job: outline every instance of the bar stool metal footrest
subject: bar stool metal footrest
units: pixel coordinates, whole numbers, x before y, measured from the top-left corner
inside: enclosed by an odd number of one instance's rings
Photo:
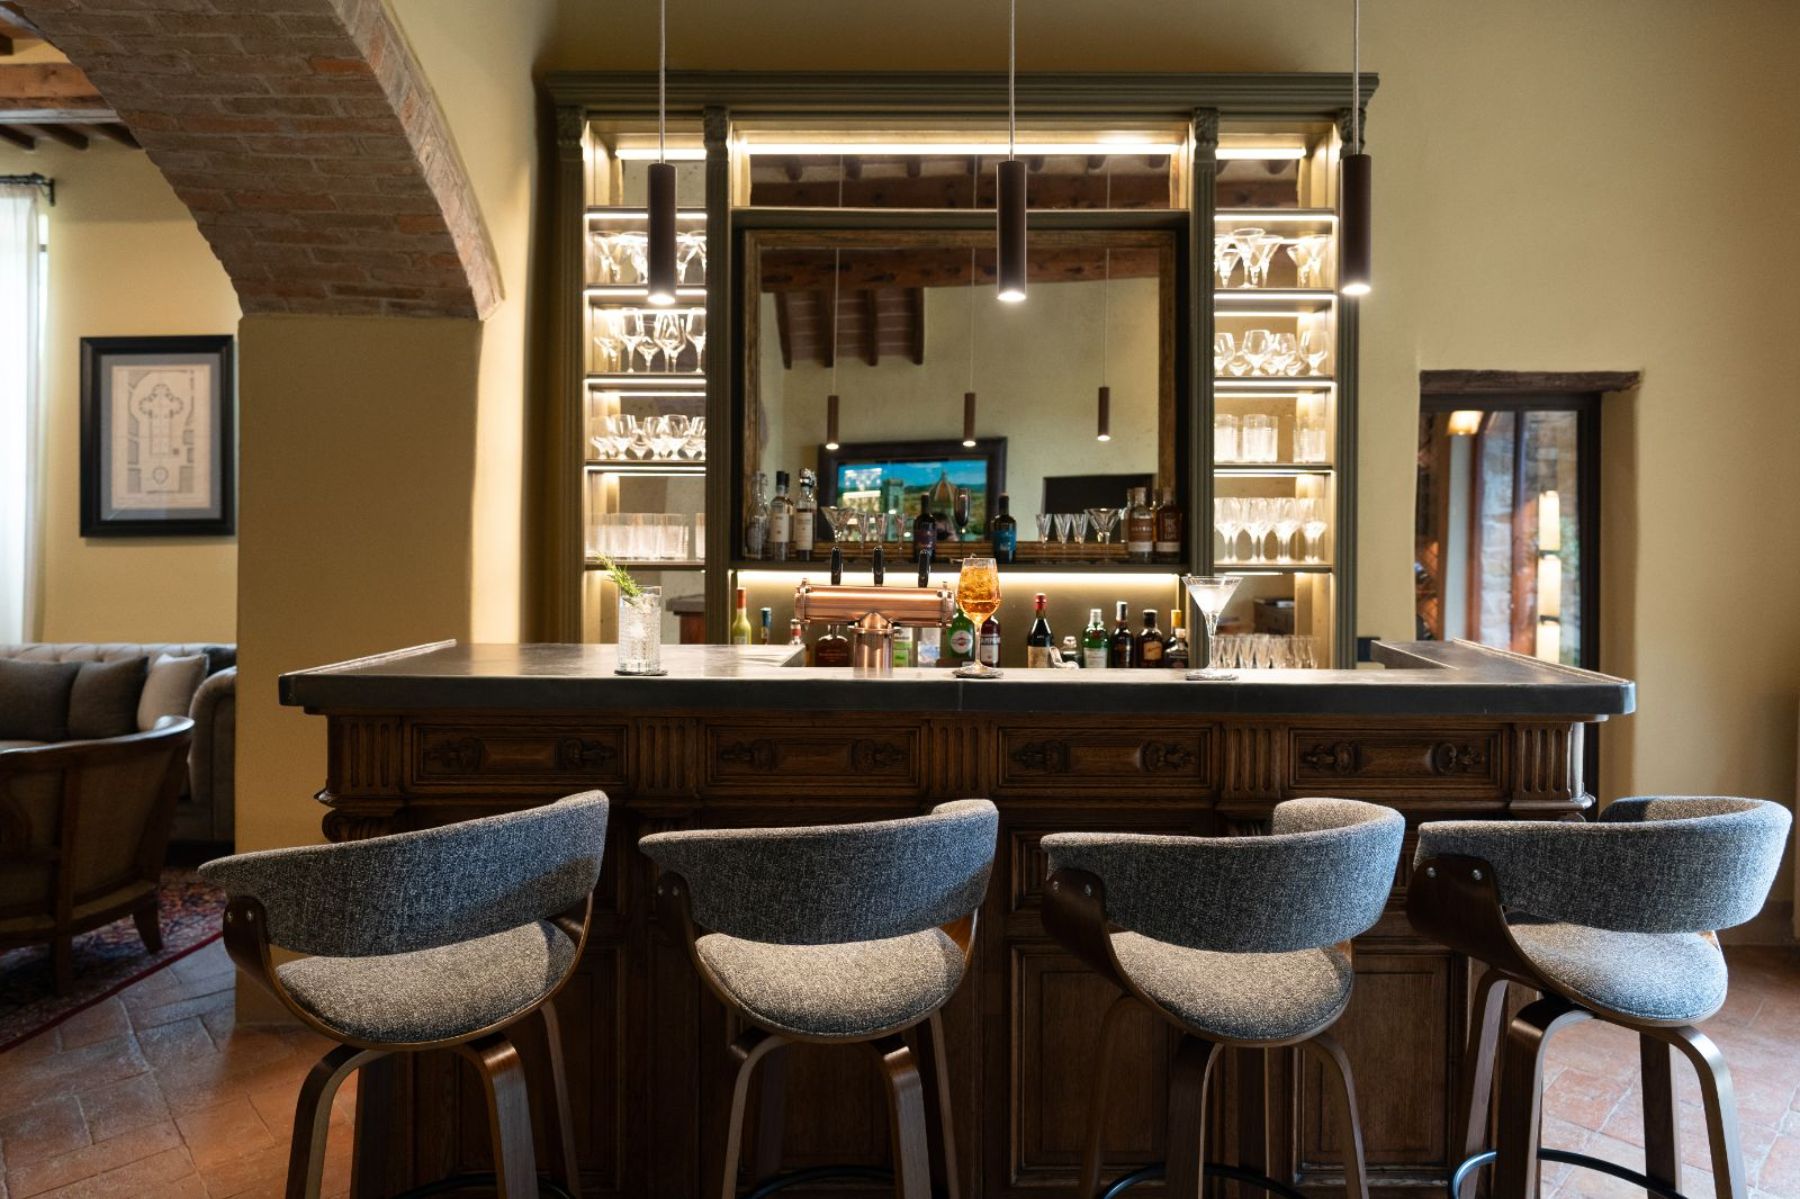
[[[498,1183],[497,1175],[492,1172],[476,1172],[455,1175],[409,1189],[394,1196],[393,1199],[422,1199],[477,1187],[494,1188]],[[569,1193],[557,1183],[540,1179],[538,1193],[541,1199],[571,1199]]]
[[[763,1199],[789,1187],[829,1179],[855,1179],[890,1183],[894,1181],[893,1173],[886,1169],[853,1165],[825,1165],[798,1169],[778,1174],[757,1183],[742,1199]]]
[[[1261,1189],[1285,1199],[1306,1199],[1298,1191],[1265,1175],[1236,1166],[1207,1162],[1203,1168],[1204,1176],[1224,1178]],[[1115,1199],[1140,1183],[1164,1178],[1165,1164],[1157,1163],[1142,1167],[1123,1176],[1102,1191],[1099,1199]]]
[[[1681,1193],[1645,1175],[1613,1162],[1577,1152],[1540,1147],[1537,1154],[1539,1160],[1591,1169],[1633,1184],[1662,1199],[1689,1199]],[[1462,1186],[1470,1174],[1482,1167],[1493,1163],[1497,1157],[1497,1150],[1488,1150],[1468,1158],[1458,1166],[1451,1178],[1448,1189],[1450,1196],[1460,1195]]]

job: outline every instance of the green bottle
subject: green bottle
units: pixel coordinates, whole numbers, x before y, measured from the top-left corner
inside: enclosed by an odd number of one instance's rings
[[[1105,669],[1108,665],[1109,634],[1099,608],[1090,609],[1090,620],[1084,631],[1082,643],[1082,667],[1088,669]]]
[[[949,635],[941,660],[944,664],[955,665],[966,664],[974,660],[976,648],[976,629],[968,615],[959,609],[949,627]]]

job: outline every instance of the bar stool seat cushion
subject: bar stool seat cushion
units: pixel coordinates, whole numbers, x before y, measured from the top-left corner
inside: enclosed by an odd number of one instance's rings
[[[1727,968],[1721,950],[1712,938],[1698,933],[1649,933],[1605,930],[1572,923],[1516,919],[1508,925],[1512,937],[1532,965],[1586,1006],[1630,1018],[1682,1024],[1696,1022],[1718,1011],[1727,995]]]
[[[437,948],[369,957],[309,957],[277,967],[280,980],[298,1006],[344,1037],[371,1043],[402,1044],[458,1038],[505,1021],[511,1015],[529,1010],[568,975],[577,951],[571,939],[549,922],[535,921],[505,931]]]
[[[780,945],[710,933],[695,940],[695,952],[718,986],[749,1015],[771,1030],[818,1038],[862,1038],[915,1023],[946,1003],[958,986],[964,970],[964,952],[941,929],[933,928],[916,933],[878,940],[816,945]]]
[[[1353,970],[1349,957],[1334,947],[1285,952],[1220,952],[1187,948],[1129,932],[1111,933],[1114,956],[1133,984],[1185,1025],[1199,1033],[1228,1040],[1277,1041],[1312,1033],[1335,1020],[1347,1005],[1352,990]]]

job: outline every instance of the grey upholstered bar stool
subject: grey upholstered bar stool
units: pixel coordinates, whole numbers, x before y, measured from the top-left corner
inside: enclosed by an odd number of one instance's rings
[[[834,1176],[888,1177],[886,1172],[854,1167],[823,1167],[780,1174],[782,1047],[793,1042],[866,1045],[875,1053],[886,1081],[891,1112],[895,1191],[903,1199],[927,1199],[935,1191],[955,1199],[958,1187],[944,1041],[938,1013],[960,985],[973,949],[977,911],[985,896],[997,837],[997,809],[984,799],[941,804],[924,817],[817,827],[669,832],[645,837],[639,845],[662,869],[656,888],[662,919],[690,955],[705,984],[750,1027],[729,1046],[738,1063],[723,1162],[722,1197],[736,1196],[747,1101],[753,1076],[763,1064],[752,1195],[762,1196],[793,1184]],[[920,1043],[917,1054],[899,1034],[911,1028]]]
[[[1274,807],[1271,836],[1207,838],[1115,833],[1060,833],[1043,838],[1051,873],[1044,899],[1044,925],[1058,941],[1124,992],[1104,1016],[1078,1195],[1092,1199],[1100,1185],[1101,1143],[1112,1048],[1122,1017],[1136,1004],[1144,1005],[1183,1032],[1169,1082],[1168,1162],[1129,1173],[1106,1188],[1107,1199],[1146,1179],[1164,1175],[1173,1199],[1199,1199],[1207,1172],[1298,1199],[1294,1190],[1258,1173],[1204,1161],[1204,1111],[1208,1079],[1222,1049],[1304,1046],[1320,1060],[1341,1097],[1346,1190],[1355,1199],[1366,1199],[1361,1133],[1350,1065],[1328,1030],[1348,1006],[1353,979],[1350,938],[1370,928],[1380,916],[1393,885],[1404,829],[1403,817],[1387,807],[1343,799],[1296,799]]]
[[[484,1083],[494,1141],[495,1176],[447,1179],[410,1192],[419,1195],[486,1181],[505,1199],[539,1194],[528,1089],[517,1050],[505,1031],[537,1012],[547,1035],[555,1116],[543,1121],[567,1192],[550,1185],[551,1194],[580,1196],[559,1026],[551,999],[570,977],[585,943],[604,844],[609,800],[592,791],[528,810],[369,840],[244,854],[207,863],[200,873],[229,892],[223,939],[240,969],[272,994],[306,1026],[338,1042],[309,1073],[298,1098],[287,1183],[288,1199],[314,1199],[319,1193],[332,1098],[354,1070],[392,1053],[450,1048],[472,1062]],[[272,946],[314,955],[274,967]]]
[[[1540,1158],[1597,1169],[1643,1186],[1652,1196],[1678,1196],[1680,1160],[1671,1046],[1693,1062],[1702,1088],[1718,1199],[1743,1199],[1746,1183],[1729,1072],[1714,1043],[1692,1025],[1716,1012],[1726,999],[1727,973],[1715,931],[1748,921],[1760,910],[1778,867],[1791,820],[1785,809],[1767,801],[1725,797],[1622,798],[1605,809],[1598,822],[1454,821],[1422,824],[1408,893],[1408,913],[1416,929],[1488,965],[1478,987],[1457,1113],[1464,1123],[1464,1161],[1452,1178],[1452,1199],[1461,1195],[1478,1167],[1498,1157],[1493,1194],[1502,1199],[1537,1195]],[[1639,1033],[1647,1173],[1639,1174],[1598,1158],[1539,1147],[1543,1054],[1553,1032],[1588,1019],[1600,1019]],[[1486,1151],[1495,1061],[1509,982],[1542,994],[1507,1025],[1496,1151]]]

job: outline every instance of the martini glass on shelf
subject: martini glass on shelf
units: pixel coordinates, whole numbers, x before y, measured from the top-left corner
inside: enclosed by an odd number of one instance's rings
[[[1219,618],[1241,582],[1241,577],[1233,575],[1187,575],[1182,578],[1189,596],[1199,609],[1205,625],[1207,640],[1208,663],[1206,667],[1189,671],[1186,676],[1187,680],[1230,681],[1237,677],[1234,673],[1219,669],[1212,665]]]
[[[1102,545],[1110,544],[1113,532],[1118,524],[1120,509],[1112,507],[1091,507],[1085,510],[1098,537],[1098,543]]]
[[[1000,608],[1001,596],[996,560],[990,557],[973,557],[962,560],[957,589],[957,603],[977,631]],[[974,659],[952,672],[956,677],[968,679],[989,679],[1002,677],[1003,672],[982,662],[978,652]]]

